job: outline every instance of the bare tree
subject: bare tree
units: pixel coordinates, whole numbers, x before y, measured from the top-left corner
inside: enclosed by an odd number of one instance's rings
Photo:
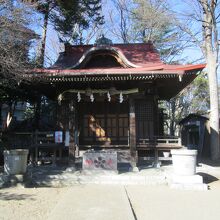
[[[35,9],[43,15],[42,35],[41,39],[41,43],[39,48],[39,52],[37,55],[36,63],[37,63],[39,67],[44,67],[45,56],[46,46],[47,35],[50,12],[54,9],[55,5],[55,1],[53,0],[47,0],[49,1],[43,0],[20,0],[23,2],[30,5],[33,9]]]
[[[125,43],[129,43],[135,41],[135,37],[133,36],[132,35],[132,31],[131,22],[132,24],[131,15],[131,10],[133,2],[133,0],[113,0],[111,1],[112,5],[111,10],[107,10],[105,13],[105,19],[107,28],[112,34],[115,37],[121,42]]]
[[[136,32],[138,32],[140,40],[144,42],[151,41],[156,41],[158,37],[160,38],[161,33],[172,25],[172,14],[171,15],[167,6],[166,0],[134,0],[135,6],[133,10],[132,11],[132,16],[135,22],[133,23],[133,27]]]
[[[28,78],[25,77],[25,73],[34,66],[30,61],[28,56],[28,52],[30,44],[30,41],[38,36],[34,32],[27,28],[30,20],[31,11],[23,5],[14,5],[14,1],[10,0],[0,0],[0,62],[0,117],[1,115],[1,108],[3,103],[7,103],[9,107],[8,115],[7,120],[7,125],[11,123],[13,109],[12,107],[15,102],[19,99],[26,100],[25,92],[20,86],[21,82],[28,82]]]
[[[218,92],[217,71],[218,67],[219,45],[219,38],[218,27],[220,15],[220,6],[218,0],[196,0],[186,1],[182,0],[189,6],[187,13],[183,13],[181,18],[183,22],[181,24],[182,29],[189,35],[191,39],[201,50],[203,54],[207,64],[207,69],[209,85],[210,101],[210,123],[211,145],[211,157],[214,161],[220,157],[219,134],[219,109]]]
[[[112,10],[105,10],[105,29],[112,34],[116,41],[126,43],[148,42],[149,41],[153,42],[160,53],[161,57],[165,62],[170,63],[176,59],[177,55],[181,53],[185,48],[189,46],[183,39],[185,39],[185,35],[176,24],[175,19],[175,14],[170,10],[167,0],[111,0],[111,6]],[[109,1],[107,5],[109,8]]]
[[[26,8],[14,7],[11,1],[7,0],[0,0],[0,14],[1,12],[0,20],[0,24],[1,28],[0,31],[0,77],[2,80],[0,86],[8,81],[11,86],[14,84],[11,82],[17,83],[23,79],[23,75],[25,71],[30,65],[28,58],[28,49],[30,45],[30,40],[36,37],[34,33],[25,27],[28,23],[28,17],[29,12],[24,10]]]
[[[174,135],[178,135],[179,133],[179,127],[178,125],[181,119],[192,113],[197,114],[206,114],[209,109],[210,105],[209,95],[208,82],[207,75],[204,73],[200,75],[178,95],[168,101],[163,101],[160,103],[160,107],[165,110],[166,117],[165,124],[165,128],[166,133],[172,136]]]

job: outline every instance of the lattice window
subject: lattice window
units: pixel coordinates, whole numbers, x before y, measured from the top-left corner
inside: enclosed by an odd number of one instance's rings
[[[145,100],[139,100],[141,101],[136,101],[135,105],[136,121],[136,134],[137,140],[143,138],[141,139],[152,137],[154,134],[154,105],[153,101]]]

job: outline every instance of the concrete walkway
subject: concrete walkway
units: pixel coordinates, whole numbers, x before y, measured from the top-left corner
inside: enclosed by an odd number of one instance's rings
[[[128,220],[167,220],[184,220],[188,219],[199,220],[215,220],[220,219],[220,184],[219,181],[213,185],[212,190],[208,191],[185,191],[173,190],[166,186],[126,186],[100,185],[87,185],[71,187],[63,196],[48,216],[48,220]]]
[[[140,186],[138,187],[128,186],[127,190],[131,200],[131,202],[137,217],[137,220],[216,220],[220,219],[220,212],[217,210],[220,210],[220,183],[218,189],[207,191],[189,191],[173,190],[165,186],[155,187],[144,187]]]
[[[61,199],[60,197],[60,202],[55,206],[48,218],[48,220],[94,220],[134,220],[134,218],[125,189],[121,186],[105,186],[91,185],[89,186],[75,186],[69,189]]]
[[[6,188],[0,189],[0,219],[9,220],[13,219],[58,220],[153,220],[211,220],[220,220],[220,166],[212,166],[205,164],[200,164],[197,168],[198,174],[204,176],[204,180],[209,186],[210,190],[206,191],[180,190],[171,189],[167,184],[139,184],[139,178],[153,176],[165,176],[167,181],[172,172],[171,166],[164,166],[159,169],[154,169],[146,168],[135,174],[131,173],[122,173],[118,175],[114,175],[114,179],[118,176],[123,179],[122,184],[113,184],[105,179],[106,175],[101,177],[109,184],[100,184],[86,183],[69,184],[64,187],[55,188],[45,184],[46,188],[42,187],[38,188]],[[77,173],[69,173],[64,170],[56,170],[56,172],[42,173],[42,170],[38,170],[36,177],[43,177],[43,181],[47,176],[49,182],[58,180],[62,177],[64,181],[72,176],[77,177]],[[126,177],[129,181],[134,177],[138,179],[135,185],[127,184],[124,180]]]

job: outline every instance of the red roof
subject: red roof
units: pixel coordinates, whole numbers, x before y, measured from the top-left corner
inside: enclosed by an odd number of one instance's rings
[[[160,56],[158,52],[154,47],[152,43],[140,43],[138,44],[118,44],[113,46],[121,51],[129,61],[137,65],[143,66],[145,64],[162,63]]]
[[[112,47],[106,46],[108,47],[102,47],[91,45],[77,45],[73,46],[69,45],[65,45],[65,52],[61,53],[57,61],[51,68],[54,69],[63,69],[70,68],[77,64],[84,54],[89,51],[89,50],[98,48],[101,49],[105,49],[109,50],[110,48],[123,54],[127,60],[136,65],[140,66],[158,64],[162,64],[162,60],[161,62],[159,54],[157,51],[154,47],[152,43],[138,43],[134,44],[115,44],[110,46]]]
[[[187,65],[171,65],[163,63],[160,59],[159,53],[155,49],[152,43],[146,43],[142,44],[124,44],[102,45],[97,46],[91,45],[80,45],[74,46],[66,45],[64,53],[61,53],[56,63],[50,69],[36,69],[34,77],[41,77],[52,84],[57,82],[64,83],[64,88],[66,89],[74,87],[79,88],[87,86],[87,82],[102,82],[106,81],[108,82],[115,81],[123,83],[136,80],[142,81],[143,80],[157,80],[158,92],[160,99],[169,99],[177,94],[191,82],[196,76],[197,72],[201,71],[206,66],[205,64]],[[48,89],[49,84],[45,84],[45,94],[52,95],[57,94],[57,88],[53,86]]]
[[[36,69],[36,73],[45,73],[49,75],[60,75],[64,74],[69,75],[80,75],[85,74],[92,75],[115,74],[175,74],[182,75],[189,72],[195,72],[200,71],[206,66],[205,64],[187,65],[171,65],[163,63],[160,59],[159,53],[157,51],[154,47],[152,43],[140,43],[136,44],[116,44],[109,46],[79,45],[72,46],[70,45],[65,45],[65,51],[61,53],[57,61],[51,68],[47,69]],[[121,67],[95,68],[85,68],[80,65],[84,62],[88,61],[94,54],[100,51],[106,53],[110,52],[118,57],[121,61],[125,63],[125,67]]]
[[[151,65],[143,67],[133,68],[114,68],[94,69],[36,69],[36,73],[44,73],[54,75],[63,75],[61,74],[70,75],[83,75],[81,74],[88,75],[96,75],[117,74],[137,74],[135,75],[142,74],[175,74],[182,75],[191,71],[199,71],[205,68],[206,64],[190,65],[169,65],[163,64],[159,65],[157,64],[155,65]]]

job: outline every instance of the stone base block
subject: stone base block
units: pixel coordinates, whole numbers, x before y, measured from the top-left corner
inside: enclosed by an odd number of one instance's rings
[[[193,190],[204,191],[208,190],[208,185],[206,184],[200,183],[202,184],[198,183],[194,184],[184,183],[186,184],[182,183],[172,183],[170,186],[170,188],[174,189],[183,190]]]
[[[203,177],[199,175],[183,176],[177,175],[173,175],[172,178],[172,182],[170,186],[173,189],[190,190],[208,190],[208,188],[207,184],[203,184]]]
[[[172,177],[172,183],[183,184],[202,184],[203,182],[203,177],[199,175],[186,176],[174,175]]]
[[[113,175],[118,174],[118,173],[117,169],[116,171],[106,170],[82,170],[81,173],[83,175]]]
[[[76,167],[75,166],[71,166],[67,168],[66,171],[67,172],[75,172],[76,171]]]
[[[128,169],[130,170],[128,171],[133,172],[137,172],[135,173],[139,172],[139,168],[135,166]]]

